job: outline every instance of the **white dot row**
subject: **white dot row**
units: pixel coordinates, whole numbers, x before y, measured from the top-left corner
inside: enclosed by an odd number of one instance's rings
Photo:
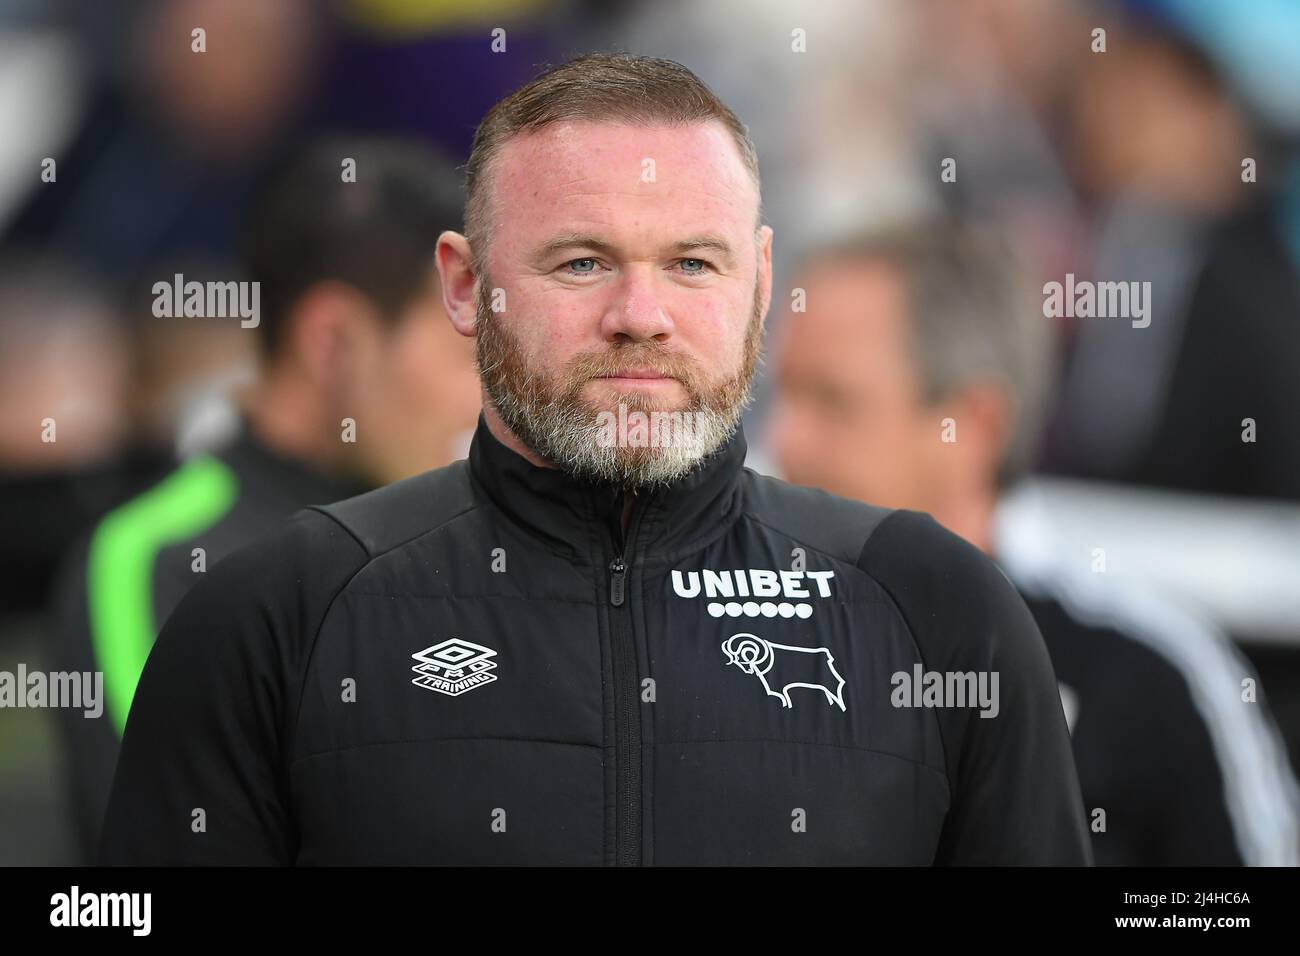
[[[803,619],[809,618],[813,612],[813,606],[807,603],[773,602],[761,602],[749,601],[744,603],[738,602],[710,602],[707,606],[708,613],[714,617],[726,616],[733,617],[745,616],[750,617],[774,617],[779,616],[785,618],[797,617]]]

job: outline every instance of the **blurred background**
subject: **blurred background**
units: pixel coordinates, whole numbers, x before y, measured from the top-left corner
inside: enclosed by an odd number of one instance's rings
[[[766,359],[746,421],[752,468],[886,505],[926,510],[997,557],[1031,603],[1054,656],[1088,807],[1134,807],[1094,834],[1100,863],[1295,863],[1300,724],[1300,6],[1292,0],[655,0],[155,0],[0,0],[0,670],[105,669],[111,711],[92,734],[55,709],[0,709],[0,864],[71,864],[88,860],[133,665],[174,600],[156,580],[193,559],[193,537],[217,527],[208,561],[295,506],[371,487],[463,456],[478,408],[471,350],[448,331],[427,275],[437,230],[460,227],[457,187],[476,124],[490,105],[548,64],[597,49],[670,57],[692,68],[748,125],[760,152],[766,221],[775,228],[776,283]],[[156,314],[155,282],[262,280],[264,325]],[[1149,281],[1149,320],[1043,314],[1045,284]],[[322,450],[339,408],[366,406],[371,424],[348,461]],[[312,180],[322,142],[332,171],[349,155],[376,185],[348,197]],[[120,592],[145,587],[136,620]],[[1182,820],[1166,802],[1195,791]],[[953,445],[938,439],[948,417],[960,431]],[[1020,325],[998,324],[1029,301]]]

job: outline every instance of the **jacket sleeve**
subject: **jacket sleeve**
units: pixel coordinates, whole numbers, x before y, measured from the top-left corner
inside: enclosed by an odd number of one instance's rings
[[[334,595],[365,561],[365,550],[330,519],[318,512],[301,512],[278,530],[214,565],[178,606],[165,625],[147,661],[129,715],[103,827],[99,858],[101,865],[291,864],[296,856],[296,834],[290,811],[287,766],[305,664],[318,627]]]
[[[912,634],[925,672],[985,674],[996,705],[983,716],[979,707],[936,707],[951,798],[934,863],[938,865],[1091,865],[1089,835],[1067,727],[1052,666],[1038,628],[1019,594],[991,560],[924,514],[899,510],[884,520],[868,541],[858,563],[888,591]]]

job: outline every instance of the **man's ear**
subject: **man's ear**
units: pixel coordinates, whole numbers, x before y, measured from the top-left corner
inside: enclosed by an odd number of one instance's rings
[[[1007,388],[1001,382],[990,380],[970,384],[962,388],[956,405],[960,408],[958,430],[966,433],[959,436],[958,445],[965,438],[968,463],[979,472],[978,478],[982,482],[994,481],[1001,468],[1013,436],[1015,420],[1015,406]]]
[[[757,236],[759,247],[758,272],[758,287],[762,303],[761,314],[765,319],[771,304],[773,275],[772,270],[772,250],[774,231],[770,226],[765,225],[760,227]]]
[[[475,334],[476,312],[475,289],[476,277],[474,273],[471,249],[466,237],[454,231],[444,231],[439,237],[436,250],[436,262],[444,305],[453,327],[462,335],[472,338]]]

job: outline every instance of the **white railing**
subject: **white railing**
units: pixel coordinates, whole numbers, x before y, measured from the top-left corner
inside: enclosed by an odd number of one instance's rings
[[[1228,632],[1251,640],[1300,645],[1300,505],[1172,492],[1105,483],[1041,477],[1023,483],[1003,500],[998,511],[996,537],[999,552],[1104,575],[1126,586],[1164,596],[1208,618]]]

